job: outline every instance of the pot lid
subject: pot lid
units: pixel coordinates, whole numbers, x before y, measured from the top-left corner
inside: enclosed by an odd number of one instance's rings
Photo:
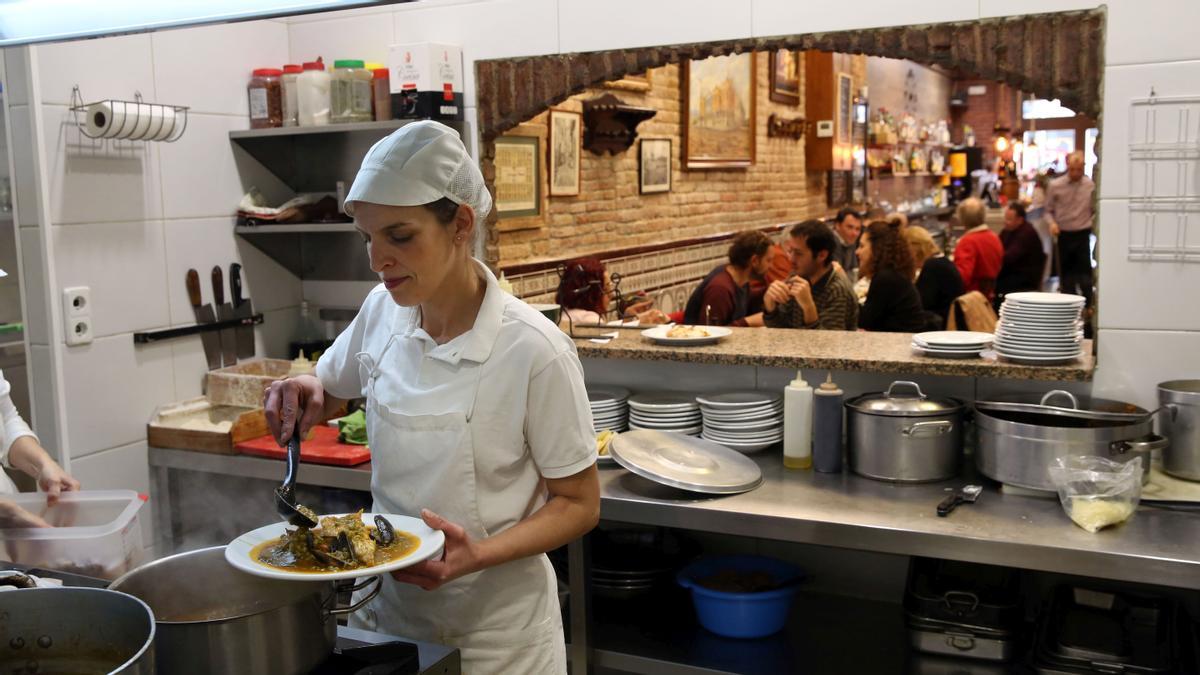
[[[1136,422],[1146,419],[1151,413],[1143,408],[1129,403],[1106,399],[1077,396],[1065,390],[1052,390],[1042,395],[1021,395],[1007,396],[991,401],[979,401],[975,403],[976,409],[982,412],[995,412],[999,411],[1028,413],[1058,417],[1111,422]]]
[[[637,475],[665,485],[691,491],[712,494],[735,494],[753,490],[762,483],[761,470],[755,462],[741,453],[714,442],[681,434],[650,430],[637,430],[619,434],[612,442],[610,453],[619,464]]]
[[[924,394],[915,382],[905,381],[894,381],[885,392],[863,394],[846,402],[846,406],[862,412],[895,416],[932,416],[961,410],[965,406],[962,402],[953,398],[930,397]],[[911,389],[906,392],[900,392],[901,387]]]

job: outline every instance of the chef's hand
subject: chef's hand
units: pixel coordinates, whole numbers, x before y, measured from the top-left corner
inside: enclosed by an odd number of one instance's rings
[[[47,503],[53,505],[58,501],[61,492],[76,491],[80,490],[80,482],[68,474],[53,460],[49,459],[42,467],[36,477],[39,488],[47,494]]]
[[[25,510],[8,500],[0,498],[0,527],[7,528],[47,528],[51,527],[48,523],[38,516]]]
[[[281,447],[286,445],[296,431],[297,419],[299,415],[300,431],[302,439],[312,426],[321,421],[325,405],[324,391],[319,379],[311,375],[302,375],[273,382],[264,390],[264,413],[271,433]]]
[[[429,527],[443,532],[445,537],[444,553],[440,560],[427,560],[403,569],[391,572],[391,576],[397,581],[418,586],[425,590],[433,590],[457,578],[483,569],[484,565],[481,554],[479,542],[471,538],[462,527],[447,520],[427,509],[423,509],[421,513],[422,518]]]
[[[764,294],[764,308],[768,311],[775,311],[776,307],[782,304],[786,304],[789,299],[789,294],[787,282],[782,281],[774,281],[769,286],[767,290]]]

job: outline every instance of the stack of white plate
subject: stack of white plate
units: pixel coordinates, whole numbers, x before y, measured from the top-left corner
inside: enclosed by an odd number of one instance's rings
[[[743,453],[755,452],[781,441],[783,437],[783,407],[782,394],[776,392],[745,391],[697,396],[703,418],[703,430],[702,437]]]
[[[1008,293],[1001,307],[994,348],[999,356],[1014,362],[1048,365],[1073,361],[1082,353],[1083,332],[1080,316],[1085,304],[1085,297],[1077,295],[1035,292]]]
[[[617,432],[625,431],[628,427],[627,422],[628,411],[627,402],[630,395],[630,391],[621,387],[589,386],[587,392],[592,413],[595,433],[599,433],[607,429]]]
[[[669,392],[650,392],[636,394],[629,398],[629,430],[656,430],[696,436],[701,433],[701,416],[699,407],[693,395]]]
[[[982,351],[991,345],[995,336],[989,333],[966,331],[933,331],[915,334],[912,339],[912,348],[920,354],[932,357],[955,358],[969,358],[978,357]]]

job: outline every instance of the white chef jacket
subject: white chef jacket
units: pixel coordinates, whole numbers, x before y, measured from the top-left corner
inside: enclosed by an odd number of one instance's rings
[[[440,346],[420,326],[420,308],[398,306],[382,284],[371,291],[354,321],[320,357],[315,372],[330,395],[346,399],[364,396],[369,372],[356,358],[358,353],[385,354],[375,386],[375,396],[402,415],[433,415],[458,411],[474,418],[478,505],[484,527],[490,535],[509,528],[538,509],[546,501],[542,478],[565,478],[586,469],[596,461],[596,444],[581,366],[572,340],[537,310],[500,289],[494,275],[482,263],[474,261],[487,285],[473,328]],[[385,345],[393,338],[396,342],[385,353]]]
[[[0,465],[11,466],[8,461],[8,454],[11,447],[16,440],[24,436],[31,436],[37,440],[31,429],[18,413],[10,397],[11,386],[0,371],[0,428]],[[16,487],[3,471],[0,471],[0,494],[12,494],[16,492]]]

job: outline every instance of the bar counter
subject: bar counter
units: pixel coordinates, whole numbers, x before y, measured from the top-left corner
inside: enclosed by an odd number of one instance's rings
[[[1090,382],[1095,368],[1092,340],[1085,340],[1082,356],[1073,363],[1064,365],[1025,365],[984,358],[956,359],[919,356],[911,348],[911,334],[894,333],[799,330],[763,328],[732,328],[733,334],[716,344],[696,346],[666,346],[653,343],[636,329],[620,328],[576,327],[576,335],[596,335],[602,332],[619,331],[619,337],[603,344],[579,336],[574,340],[580,356],[585,358],[666,361],[701,364],[735,365],[880,373],[917,374],[1019,380]]]

